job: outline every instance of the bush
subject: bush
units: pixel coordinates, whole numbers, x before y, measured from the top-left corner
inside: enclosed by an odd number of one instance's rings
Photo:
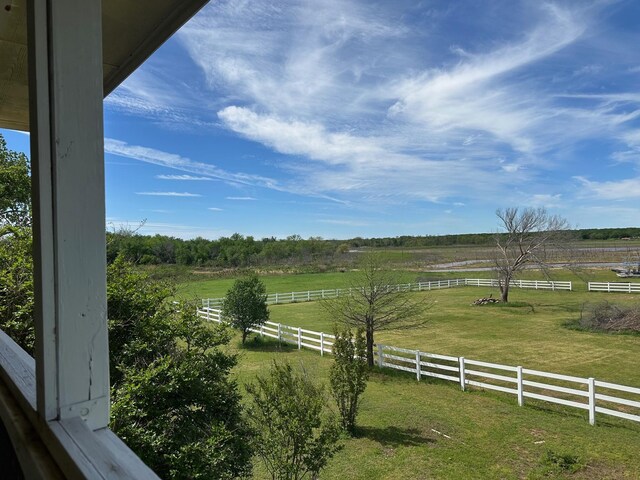
[[[289,364],[279,364],[274,361],[268,375],[258,378],[256,383],[247,385],[247,391],[251,396],[253,401],[248,413],[257,435],[255,447],[257,453],[262,459],[272,479],[293,480],[303,479],[309,474],[314,478],[339,448],[337,442],[340,432],[337,424],[333,419],[324,415],[326,398],[322,388],[314,383],[304,371],[297,374]]]
[[[330,374],[330,382],[332,393],[338,407],[342,422],[342,427],[351,434],[355,433],[357,415],[360,403],[360,397],[366,388],[369,373],[366,361],[366,348],[363,330],[358,328],[354,339],[351,330],[345,329],[341,331],[336,330],[333,351],[335,360],[331,367]]]
[[[580,328],[591,330],[616,333],[640,333],[640,304],[636,304],[629,306],[615,304],[607,302],[603,302],[585,306],[578,323]]]

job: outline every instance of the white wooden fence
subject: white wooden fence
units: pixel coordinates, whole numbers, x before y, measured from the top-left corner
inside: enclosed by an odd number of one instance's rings
[[[426,291],[466,286],[479,286],[498,287],[498,281],[494,279],[452,279],[436,281],[400,284],[387,287],[399,291]],[[346,287],[345,289],[329,289],[283,293],[272,293],[267,296],[267,304],[281,304],[313,301],[331,298],[350,293],[355,289]],[[547,290],[572,290],[572,281],[567,281],[512,280],[509,285],[520,288]],[[202,300],[202,307],[213,308],[221,307],[224,298],[208,298]]]
[[[377,344],[374,358],[379,366],[405,371],[414,374],[417,380],[428,377],[457,382],[463,391],[468,385],[515,395],[519,405],[523,406],[527,398],[563,405],[588,411],[590,424],[595,425],[596,413],[608,415],[633,421],[640,422],[640,388],[626,386],[602,381],[591,378],[584,378],[529,369],[519,366],[510,366],[469,359]],[[250,330],[261,335],[296,345],[300,349],[304,347],[319,351],[321,355],[332,352],[334,336],[328,334],[267,321],[263,326]],[[222,323],[221,310],[205,307],[198,310],[199,316],[206,320]]]
[[[621,283],[599,282],[588,282],[588,291],[605,292],[632,293],[640,293],[640,282],[634,283]]]

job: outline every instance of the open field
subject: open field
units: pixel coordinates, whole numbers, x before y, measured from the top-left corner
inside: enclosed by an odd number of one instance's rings
[[[356,272],[350,270],[343,272],[311,273],[292,274],[260,275],[261,280],[265,283],[268,293],[286,293],[294,291],[300,291],[341,288],[347,286],[356,276]],[[178,284],[178,296],[186,298],[216,298],[223,297],[234,282],[235,277],[213,278],[203,274],[200,278],[195,279],[191,278]],[[574,282],[574,291],[586,291],[586,281],[608,282],[627,281],[629,279],[621,279],[608,269],[581,269],[574,271],[557,269],[552,271],[552,280],[569,280]],[[397,270],[399,281],[405,282],[414,282],[418,279],[433,280],[452,278],[493,278],[493,271],[469,272],[460,271],[454,272],[410,270],[401,270]],[[547,279],[541,271],[531,270],[521,273],[521,279],[542,280]]]
[[[435,478],[439,479],[640,478],[640,424],[599,415],[596,427],[591,427],[586,420],[587,412],[527,399],[525,407],[518,407],[514,396],[475,389],[462,393],[455,383],[434,380],[417,382],[411,374],[377,369],[365,393],[359,422],[359,436],[345,441],[345,446],[322,475],[322,479],[372,479]],[[588,293],[584,284],[576,283],[574,292],[558,292],[512,289],[512,305],[470,306],[472,300],[498,291],[487,287],[462,287],[417,294],[432,302],[427,324],[419,329],[395,332],[382,332],[375,337],[378,342],[426,351],[579,376],[588,376],[632,386],[640,386],[640,336],[596,334],[569,329],[564,324],[577,318],[584,303],[603,301],[629,302],[640,301],[640,295]],[[235,372],[241,385],[254,379],[273,359],[301,363],[316,377],[326,383],[331,356],[320,357],[318,353],[279,345],[273,341],[259,341],[244,348],[234,345],[241,357]],[[271,306],[271,321],[331,333],[333,322],[318,301]],[[284,292],[345,286],[354,273],[336,273],[270,276],[262,277],[270,292]],[[223,296],[233,279],[220,279],[185,284],[181,290],[207,296]],[[403,279],[490,276],[490,272],[455,274],[403,272]],[[579,277],[592,281],[616,281],[615,273],[603,270],[586,271]],[[560,272],[557,279],[582,281],[568,272]],[[541,272],[527,272],[526,278],[542,278]],[[266,472],[256,467],[256,478],[267,478]]]
[[[364,394],[360,415],[358,436],[345,440],[344,447],[321,475],[320,479],[543,479],[634,479],[640,477],[640,426],[615,419],[599,419],[596,427],[589,426],[584,412],[531,401],[524,407],[518,407],[513,397],[491,392],[470,391],[461,392],[455,384],[435,380],[418,382],[409,374],[376,369]],[[272,360],[288,361],[295,365],[303,364],[313,377],[326,384],[332,356],[321,357],[315,352],[285,346],[281,347],[275,341],[250,344],[246,349],[233,344],[240,354],[239,364],[235,371],[240,384],[252,381],[259,372],[264,372]],[[259,465],[255,470],[255,478],[269,478]]]
[[[514,306],[500,305],[470,306],[473,300],[487,295],[493,290],[485,287],[462,287],[415,294],[424,296],[434,304],[427,314],[429,322],[419,329],[382,332],[375,336],[377,342],[400,347],[479,360],[586,377],[594,376],[598,379],[640,387],[640,369],[637,362],[640,357],[640,335],[612,335],[579,331],[566,328],[564,324],[578,318],[584,301],[596,302],[604,300],[625,302],[640,301],[639,295],[574,292],[554,292],[513,289],[510,298]],[[334,324],[319,302],[312,302],[270,306],[271,321],[331,333]]]

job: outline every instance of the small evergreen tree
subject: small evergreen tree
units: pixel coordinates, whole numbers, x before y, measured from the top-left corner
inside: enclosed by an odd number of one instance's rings
[[[322,387],[315,384],[304,371],[296,373],[289,364],[279,364],[274,361],[269,373],[263,377],[258,377],[257,383],[247,385],[247,390],[253,401],[248,410],[248,415],[256,431],[255,451],[262,459],[273,480],[299,480],[311,475],[313,479],[327,463],[340,447],[337,442],[340,432],[337,423],[331,418],[323,415],[326,399]]]
[[[244,343],[251,329],[257,326],[264,324],[269,318],[269,312],[266,301],[267,299],[266,289],[262,281],[254,275],[244,279],[239,279],[235,281],[232,287],[227,293],[223,303],[222,312],[223,317],[230,322],[231,325],[242,332],[242,343]]]
[[[362,328],[358,328],[354,337],[351,330],[347,328],[342,330],[336,329],[333,347],[334,360],[330,372],[330,382],[332,393],[341,416],[342,427],[353,436],[356,426],[356,418],[360,404],[360,397],[366,388],[369,372],[366,362],[366,345]]]

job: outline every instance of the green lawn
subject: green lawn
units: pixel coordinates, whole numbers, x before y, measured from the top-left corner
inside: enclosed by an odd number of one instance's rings
[[[510,298],[518,307],[492,305],[472,307],[473,300],[496,292],[487,287],[462,287],[423,293],[433,304],[427,315],[429,322],[419,329],[381,332],[375,337],[377,342],[395,346],[479,360],[586,377],[592,376],[598,379],[640,387],[640,369],[637,364],[640,357],[640,335],[612,335],[579,331],[566,328],[565,323],[578,318],[583,303],[587,301],[595,302],[604,300],[625,302],[640,301],[640,295],[575,292],[553,292],[513,289]],[[270,306],[272,321],[319,331],[332,332],[333,320],[327,315],[320,302],[311,302]]]
[[[411,375],[393,371],[376,369],[365,392],[358,421],[358,436],[344,441],[344,447],[321,475],[320,479],[544,479],[605,479],[640,478],[640,425],[613,419],[599,419],[595,428],[589,425],[583,412],[530,401],[523,407],[518,407],[514,397],[491,392],[475,391],[461,392],[454,383],[434,381],[417,382]],[[295,365],[303,365],[317,380],[326,384],[331,357],[304,350],[300,351],[269,341],[245,348],[236,347],[241,355],[235,371],[240,385],[253,380],[258,372],[264,372],[272,360],[288,361]],[[269,478],[259,463],[255,469],[255,479]],[[570,464],[578,471],[570,475]]]
[[[321,479],[563,479],[640,479],[640,424],[598,414],[596,427],[589,426],[584,411],[526,399],[525,407],[518,407],[514,396],[476,389],[462,393],[454,382],[417,381],[410,373],[376,369],[364,395],[357,438],[345,440],[345,445],[322,475]],[[411,331],[381,332],[375,339],[381,343],[468,358],[599,379],[640,387],[640,336],[596,334],[569,329],[563,324],[577,318],[584,303],[603,301],[629,302],[640,301],[640,295],[588,293],[583,285],[576,285],[578,292],[558,292],[512,289],[511,299],[515,306],[471,306],[472,300],[498,291],[487,287],[464,287],[423,293],[432,303],[426,326]],[[331,357],[266,341],[240,348],[237,341],[231,346],[241,354],[235,373],[241,385],[254,379],[256,374],[265,370],[273,359],[301,364],[317,378],[326,383]],[[333,323],[319,302],[271,306],[271,321],[330,333]],[[333,273],[263,277],[269,292],[283,292],[344,286],[352,274]],[[187,284],[182,291],[200,291],[203,296],[222,296],[233,280],[218,280]],[[615,275],[605,271],[585,271],[581,276],[592,281],[616,281]],[[438,275],[406,272],[406,282],[419,277],[434,278]],[[489,276],[488,272],[449,274],[454,277]],[[266,472],[257,465],[255,478],[267,478]],[[534,271],[523,278],[541,278]]]

